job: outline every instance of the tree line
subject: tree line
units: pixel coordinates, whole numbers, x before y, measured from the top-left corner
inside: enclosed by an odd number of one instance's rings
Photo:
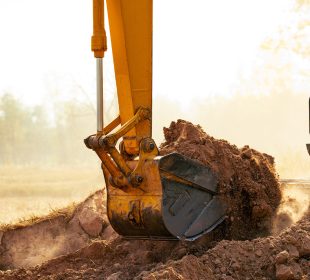
[[[45,105],[26,106],[19,101],[14,95],[7,93],[0,96],[0,165],[11,165],[16,164],[20,165],[31,164],[50,164],[57,165],[81,163],[86,164],[94,160],[95,156],[84,146],[83,139],[95,131],[95,115],[87,106],[74,100],[66,101],[56,104],[52,104],[51,108],[47,109]]]

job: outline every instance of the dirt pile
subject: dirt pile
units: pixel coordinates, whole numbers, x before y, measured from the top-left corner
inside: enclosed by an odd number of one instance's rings
[[[161,145],[160,150],[162,155],[173,152],[177,152],[188,157],[199,161],[212,169],[218,175],[219,183],[219,190],[221,197],[228,205],[228,209],[226,222],[227,228],[227,233],[226,238],[233,239],[250,239],[260,236],[264,236],[270,233],[272,226],[272,221],[281,200],[281,193],[277,175],[275,174],[274,160],[271,156],[257,151],[246,146],[240,149],[224,140],[219,140],[212,137],[205,133],[200,126],[196,126],[187,121],[179,120],[176,122],[172,122],[169,128],[164,128],[164,134],[166,141]]]
[[[198,257],[191,255],[186,256],[178,261],[171,261],[164,265],[158,265],[153,270],[143,274],[140,279],[148,280],[163,279],[224,279],[228,280],[239,279],[277,279],[281,280],[290,279],[310,279],[310,216],[308,212],[302,220],[276,237],[261,238],[250,241],[222,241],[215,247],[202,256]]]
[[[96,241],[74,253],[51,260],[40,266],[28,269],[19,269],[0,273],[0,279],[6,280],[11,279],[93,279],[126,280],[132,279],[141,280],[162,280],[171,279],[180,280],[191,279],[195,280],[206,279],[231,280],[238,279],[275,279],[280,280],[295,279],[310,280],[310,216],[308,212],[302,220],[276,237],[259,238],[251,241],[231,241],[223,240],[214,247],[201,253],[192,249],[206,246],[206,240],[200,240],[199,242],[189,243],[166,241],[126,241],[111,231],[110,226],[104,230],[111,233],[109,240]]]
[[[26,220],[18,224],[12,225],[0,226],[0,270],[34,266],[53,258],[71,253],[87,245],[94,239],[103,236],[103,231],[108,225],[104,203],[104,191],[98,191],[81,203],[77,205],[72,205],[64,209],[53,211],[50,215],[43,217],[38,217],[31,220]]]

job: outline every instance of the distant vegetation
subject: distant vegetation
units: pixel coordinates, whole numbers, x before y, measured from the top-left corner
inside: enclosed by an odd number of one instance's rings
[[[65,101],[61,104],[54,104],[52,110],[48,110],[42,105],[38,105],[34,107],[26,107],[11,94],[5,94],[0,97],[0,164],[11,165],[39,164],[46,163],[55,165],[83,163],[84,164],[96,158],[91,156],[91,152],[84,146],[83,139],[92,133],[95,125],[95,114],[85,113],[87,105],[72,101]]]

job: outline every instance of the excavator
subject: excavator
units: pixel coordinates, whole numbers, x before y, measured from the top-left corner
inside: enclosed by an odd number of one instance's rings
[[[194,240],[211,231],[225,220],[226,205],[218,197],[218,178],[209,168],[178,153],[172,153],[161,157],[158,148],[152,137],[152,36],[153,4],[152,0],[93,0],[93,34],[91,40],[91,46],[96,62],[97,88],[97,132],[84,139],[85,145],[96,153],[100,160],[107,191],[107,214],[112,227],[117,233],[126,238],[131,239],[178,240]],[[107,40],[104,23],[105,5],[108,14],[108,18],[119,109],[119,116],[107,125],[104,124],[103,75],[103,60],[107,45]]]

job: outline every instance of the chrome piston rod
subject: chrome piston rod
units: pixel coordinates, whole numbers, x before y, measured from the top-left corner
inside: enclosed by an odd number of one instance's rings
[[[97,132],[102,132],[104,127],[104,107],[103,88],[103,62],[102,58],[96,58],[96,69],[97,89]]]

